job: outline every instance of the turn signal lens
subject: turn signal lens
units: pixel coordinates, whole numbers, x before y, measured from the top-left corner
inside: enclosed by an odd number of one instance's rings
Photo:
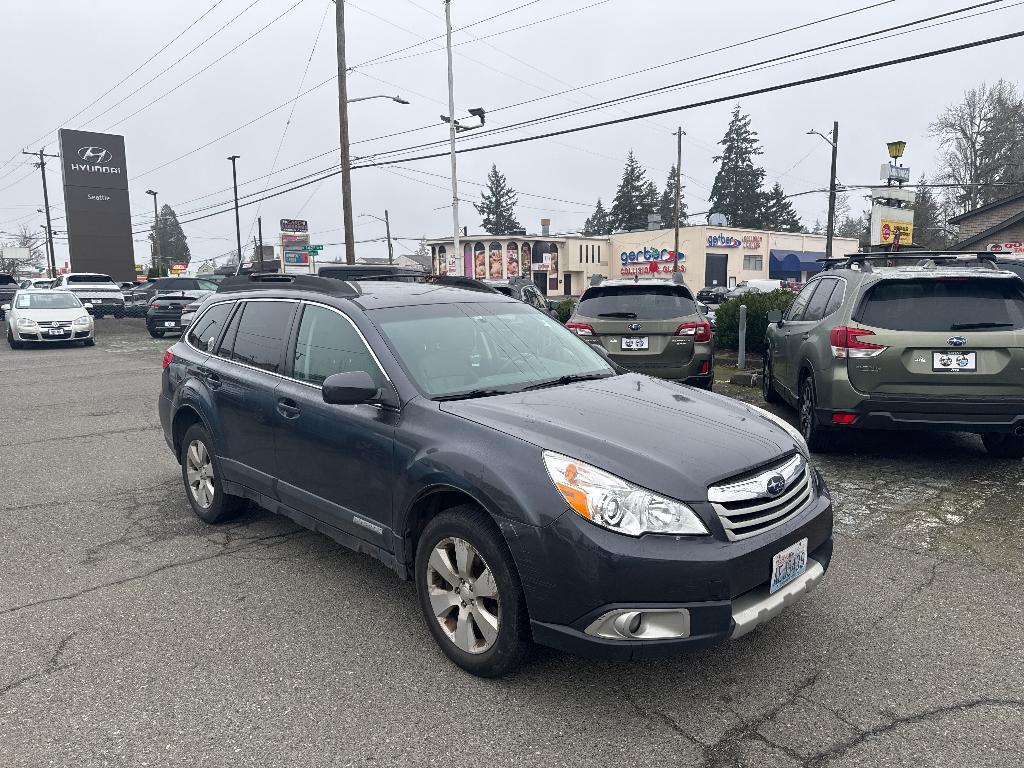
[[[709,321],[703,320],[684,323],[679,325],[675,333],[678,336],[692,336],[695,343],[705,343],[711,341],[712,335]]]
[[[164,369],[168,368],[175,358],[173,354],[170,350],[166,350],[164,354],[162,360],[162,368]]]
[[[580,336],[591,336],[595,335],[593,327],[591,325],[587,324],[572,322],[566,322],[565,327],[571,330]]]
[[[884,345],[862,341],[860,337],[871,336],[875,335],[873,331],[854,327],[840,326],[833,328],[830,332],[830,340],[833,356],[837,358],[868,358],[877,356],[888,347]]]

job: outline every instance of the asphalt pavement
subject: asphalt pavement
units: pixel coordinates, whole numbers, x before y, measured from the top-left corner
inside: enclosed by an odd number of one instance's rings
[[[436,648],[418,613],[413,590],[378,563],[256,508],[225,526],[205,526],[185,502],[179,467],[164,444],[156,409],[161,355],[174,339],[151,340],[139,320],[98,320],[96,348],[0,349],[0,766],[534,766],[930,766],[1020,766],[1024,747],[1024,463],[990,459],[974,436],[880,433],[858,436],[837,453],[816,457],[836,500],[836,547],[831,569],[821,586],[778,618],[738,642],[676,658],[632,663],[596,662],[541,649],[518,674],[495,682],[476,679],[455,669]],[[718,391],[757,403],[758,393],[719,382]]]

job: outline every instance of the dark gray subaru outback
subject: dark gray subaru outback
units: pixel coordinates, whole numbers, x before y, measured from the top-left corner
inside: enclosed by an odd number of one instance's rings
[[[214,524],[239,509],[247,499],[380,560],[414,583],[427,625],[446,655],[465,670],[481,676],[499,676],[520,662],[531,641],[590,656],[625,659],[673,653],[738,637],[774,616],[822,579],[832,552],[832,502],[798,432],[763,410],[676,383],[624,371],[542,311],[500,294],[442,285],[389,282],[347,282],[307,276],[253,276],[228,279],[206,300],[186,333],[165,355],[159,410],[167,442],[179,461],[187,498],[200,519]]]

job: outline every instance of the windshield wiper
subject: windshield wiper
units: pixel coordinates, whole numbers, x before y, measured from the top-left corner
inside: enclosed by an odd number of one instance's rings
[[[637,314],[633,312],[611,312],[609,313],[602,313],[598,314],[598,317],[614,318],[635,319],[637,318]]]
[[[995,328],[1012,327],[1013,323],[980,322],[976,322],[972,323],[957,323],[950,326],[950,330],[963,330],[974,329]]]
[[[436,401],[447,401],[469,399],[504,394],[508,394],[510,390],[502,389],[478,389],[465,392],[439,396],[431,398]]]
[[[526,391],[564,385],[576,382],[606,378],[615,374],[610,374],[600,373],[598,374],[582,374],[566,375],[550,380],[540,382],[524,387],[521,391]]]

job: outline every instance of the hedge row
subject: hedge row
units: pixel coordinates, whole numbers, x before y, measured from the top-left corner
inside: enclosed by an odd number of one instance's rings
[[[717,346],[729,349],[739,349],[739,318],[741,305],[747,305],[746,352],[762,353],[767,325],[766,314],[771,310],[786,310],[795,299],[795,294],[789,289],[780,289],[769,293],[749,293],[721,304],[716,311],[716,323],[717,327],[716,340]]]

